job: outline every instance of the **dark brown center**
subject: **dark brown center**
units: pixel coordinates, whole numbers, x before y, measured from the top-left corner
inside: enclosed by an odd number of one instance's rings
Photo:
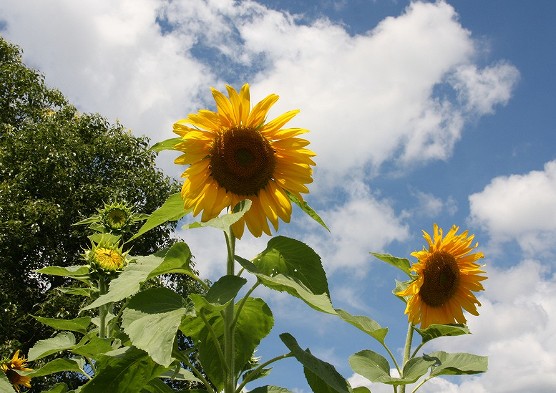
[[[431,254],[426,262],[426,266],[423,272],[424,282],[420,289],[419,293],[422,301],[429,306],[434,307],[440,307],[454,295],[458,287],[460,275],[457,262],[453,256],[446,252],[435,252]]]
[[[216,137],[211,151],[210,166],[211,174],[220,186],[233,193],[240,195],[257,195],[260,190],[264,188],[272,177],[276,165],[274,151],[269,142],[258,131],[251,128],[235,127],[220,134]]]

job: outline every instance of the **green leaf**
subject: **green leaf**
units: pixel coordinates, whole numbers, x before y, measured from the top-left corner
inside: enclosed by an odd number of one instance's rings
[[[409,259],[395,257],[389,254],[375,253],[371,252],[372,255],[381,260],[401,270],[410,277],[412,277],[411,271],[410,269],[411,265]]]
[[[263,300],[258,298],[247,298],[238,316],[239,303],[235,305],[235,315],[238,315],[234,333],[235,361],[237,370],[242,370],[251,358],[256,348],[262,339],[267,336],[272,328],[274,321],[271,310]],[[221,313],[217,310],[206,312],[202,309],[203,315],[210,325],[217,339],[216,343],[208,328],[199,317],[193,318],[189,317],[185,318],[180,327],[185,335],[192,337],[199,352],[199,359],[211,382],[216,386],[218,390],[222,390],[224,382],[224,366],[217,354],[217,345],[223,348],[224,323]]]
[[[404,291],[412,282],[414,280],[402,281],[395,280],[395,287],[393,291],[392,292],[395,296],[402,300],[402,301],[407,302],[406,297],[397,295],[397,293]]]
[[[89,265],[76,265],[74,266],[63,267],[57,266],[48,266],[37,270],[37,272],[44,274],[67,277],[79,280],[84,282],[89,283]]]
[[[60,291],[60,292],[65,294],[81,296],[90,297],[99,290],[95,288],[75,288],[61,287],[57,287],[56,290]]]
[[[433,360],[434,364],[430,376],[449,375],[465,375],[482,373],[488,371],[488,357],[465,353],[450,353],[439,351],[428,355],[424,355],[423,358]]]
[[[192,209],[186,210],[184,208],[184,203],[179,192],[169,196],[162,206],[153,212],[135,235],[132,236],[126,243],[127,243],[135,239],[154,228],[167,222],[172,221],[177,221],[188,213],[192,211]]]
[[[323,383],[338,393],[349,393],[350,389],[347,382],[335,369],[332,365],[317,358],[308,351],[301,349],[293,336],[288,333],[282,333],[280,338],[292,353],[297,360],[315,376],[319,378],[319,386]]]
[[[258,387],[250,391],[252,393],[292,393],[291,391],[285,388],[269,385],[264,386]]]
[[[172,370],[169,370],[160,375],[160,378],[170,379],[175,380],[184,381],[201,382],[192,372],[186,369],[182,368],[181,368],[176,371]]]
[[[82,340],[82,342],[78,343],[75,347],[71,349],[71,352],[85,357],[90,358],[97,359],[98,355],[112,351],[114,349],[111,343],[111,339],[105,338],[100,338],[96,336],[92,336],[88,341]]]
[[[83,334],[87,334],[87,329],[91,322],[91,317],[79,317],[74,319],[68,320],[64,319],[48,318],[37,316],[33,316],[36,320],[57,330],[65,330],[78,332]]]
[[[105,304],[120,301],[135,294],[140,290],[141,284],[145,282],[150,276],[150,274],[164,262],[164,258],[156,255],[150,255],[148,256],[141,256],[135,257],[135,262],[127,265],[117,278],[113,279],[110,283],[108,292],[98,298],[92,303],[81,310],[87,310],[95,308]]]
[[[435,363],[434,362],[424,357],[418,357],[414,358],[411,358],[405,365],[402,372],[403,378],[398,379],[405,384],[413,383],[426,374],[431,366]]]
[[[336,309],[337,314],[345,321],[349,323],[374,338],[381,343],[384,344],[384,340],[388,332],[388,328],[384,328],[375,321],[365,316],[354,316],[345,311],[340,309]]]
[[[350,356],[349,363],[352,369],[357,373],[373,382],[392,384],[395,379],[390,376],[390,366],[387,359],[375,352],[370,350],[363,350]]]
[[[28,373],[27,375],[33,378],[48,375],[59,372],[67,371],[80,373],[83,374],[83,372],[78,362],[72,359],[64,358],[58,358],[49,362],[40,368]]]
[[[190,294],[189,297],[195,306],[196,310],[199,314],[202,309],[206,309],[206,311],[219,311],[224,309],[230,301],[234,299],[240,289],[248,281],[244,278],[233,275],[227,275],[222,277],[212,285],[206,295]]]
[[[437,324],[433,324],[424,329],[414,328],[420,334],[422,338],[422,342],[425,343],[429,341],[439,337],[450,336],[457,336],[466,334],[470,334],[469,329],[464,325],[449,325]]]
[[[287,195],[289,199],[297,205],[304,212],[308,215],[319,224],[323,227],[330,232],[330,230],[319,215],[309,206],[307,202],[300,200],[293,194],[286,190],[285,190]]]
[[[70,349],[74,347],[76,342],[73,333],[69,332],[60,332],[54,337],[48,339],[42,340],[37,341],[33,347],[29,351],[28,356],[28,360],[31,361],[37,360],[52,354],[65,350]]]
[[[234,213],[223,214],[223,215],[216,217],[205,222],[193,222],[189,224],[182,226],[182,229],[190,229],[204,227],[211,227],[219,229],[223,231],[228,231],[231,225],[239,221],[250,208],[252,204],[252,200],[246,199],[238,204],[234,209]]]
[[[330,314],[337,314],[327,294],[325,293],[319,294],[315,294],[303,285],[292,278],[286,277],[281,274],[272,277],[256,274],[256,275],[266,287],[279,291],[285,291],[289,294],[302,300],[313,309]]]
[[[254,265],[259,269],[259,272],[269,276],[273,276],[279,274],[292,278],[302,283],[310,291],[315,294],[320,294],[325,293],[329,295],[326,275],[322,265],[320,257],[307,245],[297,240],[281,236],[277,236],[269,240],[266,249],[253,260]]]
[[[148,277],[149,279],[159,275],[173,273],[179,273],[188,275],[197,278],[190,265],[192,256],[189,246],[183,242],[179,242],[172,245],[163,256],[163,262],[157,267],[149,273]]]
[[[172,353],[176,334],[182,319],[186,312],[184,298],[167,288],[151,288],[132,296],[122,316],[122,325],[125,332],[136,347],[147,352],[155,362],[164,366],[168,366],[173,362]]]
[[[358,386],[358,387],[353,388],[353,393],[371,393],[371,391],[366,387],[362,386]]]
[[[233,275],[227,275],[222,277],[218,281],[214,282],[206,295],[206,300],[210,303],[221,305],[226,305],[229,301],[233,300],[239,291],[247,281],[245,278],[240,277]]]
[[[64,383],[59,383],[55,385],[52,388],[47,391],[43,391],[42,393],[64,393],[68,392],[68,388],[66,384]]]
[[[9,381],[5,373],[4,372],[0,372],[0,390],[1,392],[10,393],[14,393],[16,392],[13,387],[11,383]]]
[[[150,149],[158,153],[165,150],[176,150],[175,147],[176,144],[182,142],[182,138],[180,137],[176,137],[174,138],[166,139],[166,140],[155,143]]]
[[[141,391],[141,393],[175,393],[175,391],[167,385],[161,380],[157,378],[155,378],[150,381],[147,386],[144,387]]]
[[[145,352],[133,347],[125,347],[107,354],[100,356],[97,365],[97,372],[94,378],[83,386],[80,393],[96,393],[100,392],[121,393],[137,393],[153,379],[158,377],[161,373],[165,371],[165,368],[156,364]]]
[[[244,268],[257,276],[263,285],[275,290],[284,291],[302,300],[316,310],[332,314],[336,313],[330,301],[326,276],[319,257],[310,247],[299,241],[285,237],[279,236],[269,241],[266,249],[254,259],[252,263],[240,257],[234,257]]]

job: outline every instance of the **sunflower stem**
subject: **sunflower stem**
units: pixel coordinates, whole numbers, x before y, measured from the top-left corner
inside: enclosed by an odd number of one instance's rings
[[[225,380],[224,393],[234,393],[236,386],[236,375],[234,353],[235,353],[234,342],[234,315],[235,299],[232,299],[224,311],[224,351],[225,361],[227,365],[226,369],[227,373]],[[225,233],[228,254],[227,257],[227,275],[235,275],[234,269],[235,241],[236,240],[231,228]]]
[[[108,310],[108,306],[105,304],[99,307],[99,338],[106,338],[106,318]],[[107,293],[107,284],[104,276],[99,277],[99,295],[101,296]]]
[[[414,328],[413,324],[409,321],[408,328],[404,350],[401,377],[404,377],[403,372],[406,364],[411,358],[411,346],[413,339]],[[406,391],[406,385],[401,385],[400,388],[400,393],[405,393]]]

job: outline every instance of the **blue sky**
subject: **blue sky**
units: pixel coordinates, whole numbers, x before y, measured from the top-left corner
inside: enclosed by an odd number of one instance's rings
[[[291,125],[310,129],[311,148],[317,153],[317,166],[309,200],[331,227],[330,235],[298,213],[279,233],[303,240],[321,254],[329,279],[334,305],[356,314],[367,314],[390,329],[388,343],[399,352],[406,328],[402,304],[390,295],[395,278],[402,278],[391,268],[373,260],[368,251],[386,252],[405,257],[424,245],[420,230],[430,231],[434,222],[446,228],[455,224],[476,234],[489,276],[485,292],[480,294],[481,316],[468,318],[473,335],[440,342],[443,350],[472,352],[490,356],[490,371],[483,376],[439,381],[421,388],[421,392],[552,392],[556,387],[556,295],[555,263],[556,245],[556,88],[554,40],[556,36],[556,5],[549,0],[531,2],[462,0],[442,2],[418,2],[379,0],[266,1],[248,2],[187,0],[171,2],[156,0],[74,2],[61,0],[16,2],[0,0],[1,35],[24,48],[24,62],[42,72],[50,86],[59,88],[83,112],[97,112],[132,129],[136,135],[147,135],[155,142],[172,136],[171,123],[201,108],[212,107],[209,88],[250,83],[254,102],[273,92],[281,96],[271,117],[293,108],[302,109]],[[352,384],[365,383],[350,370],[346,359],[355,351],[379,348],[350,327],[329,316],[318,315],[300,302],[279,294],[263,291],[258,294],[269,302],[278,323],[258,354],[267,359],[286,350],[276,337],[287,330],[316,354],[333,364]],[[192,248],[202,275],[215,279],[222,272],[225,252],[221,234],[210,230],[180,232]],[[299,364],[283,361],[264,382],[308,392]],[[245,239],[238,246],[241,255],[250,259],[263,249],[268,239]],[[169,175],[178,176],[183,169],[172,164],[173,155],[162,155],[158,163]]]

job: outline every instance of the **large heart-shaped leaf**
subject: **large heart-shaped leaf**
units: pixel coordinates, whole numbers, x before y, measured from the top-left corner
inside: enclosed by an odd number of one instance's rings
[[[172,355],[176,333],[186,312],[185,301],[180,295],[166,288],[150,288],[137,294],[130,299],[127,306],[122,315],[122,325],[125,332],[136,347],[147,352],[156,363],[169,367],[173,360]]]

